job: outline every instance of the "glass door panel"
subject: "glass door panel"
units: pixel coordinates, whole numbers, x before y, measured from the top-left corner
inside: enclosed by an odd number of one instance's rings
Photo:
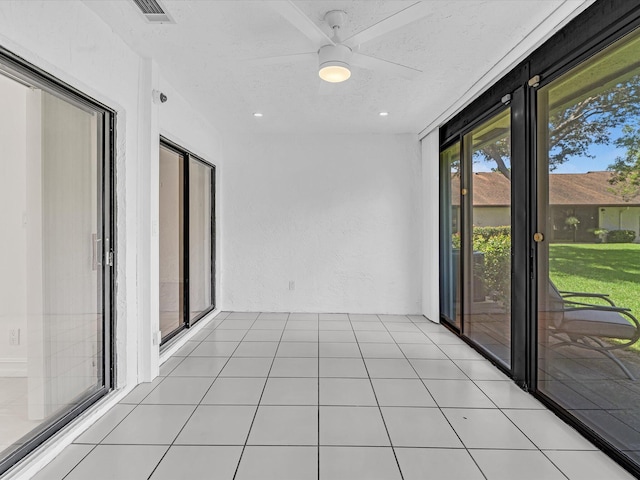
[[[191,157],[189,163],[189,300],[190,320],[194,320],[204,312],[212,308],[213,304],[212,286],[213,274],[212,266],[213,258],[212,217],[213,211],[212,198],[213,168]]]
[[[441,235],[440,278],[440,311],[445,320],[451,323],[459,329],[461,325],[461,267],[460,248],[461,244],[460,229],[460,213],[461,209],[460,194],[461,165],[460,160],[460,144],[459,141],[440,154],[441,185],[440,214]]]
[[[160,148],[159,171],[160,178],[159,195],[159,277],[160,329],[163,340],[170,335],[183,327],[185,323],[184,270],[184,156],[162,145]]]
[[[640,463],[640,357],[639,329],[640,299],[640,150],[640,35],[635,33],[628,36],[537,91],[538,134],[537,159],[538,231],[544,234],[544,240],[537,244],[538,294],[538,389],[635,461]]]
[[[466,186],[463,243],[464,257],[464,334],[509,368],[511,360],[511,127],[510,122],[511,110],[507,108],[466,135],[463,140],[464,148]]]

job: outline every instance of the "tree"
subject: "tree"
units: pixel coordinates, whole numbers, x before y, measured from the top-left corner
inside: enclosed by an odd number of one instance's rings
[[[571,227],[573,227],[573,241],[575,244],[576,240],[576,235],[578,227],[579,223],[580,225],[580,220],[575,216],[570,216],[565,219],[565,224]]]
[[[620,195],[626,203],[639,196],[640,196],[640,120],[635,126],[629,125],[624,126],[622,130],[623,135],[615,141],[616,146],[626,149],[625,156],[616,158],[614,163],[608,169],[614,172],[610,182],[613,186],[612,191]]]
[[[503,174],[507,179],[511,180],[511,170],[507,163],[510,165],[510,136],[506,136],[488,145],[484,146],[479,150],[476,153],[482,156],[487,161],[494,161],[497,166],[493,169]]]
[[[613,144],[611,136],[613,130],[636,119],[640,113],[640,75],[635,75],[626,81],[618,82],[601,91],[594,92],[580,99],[572,100],[567,107],[553,109],[549,115],[549,167],[552,171],[572,157],[595,158],[589,151],[591,144]]]
[[[549,170],[552,171],[573,157],[591,158],[595,157],[590,151],[590,145],[615,143],[619,146],[626,147],[629,151],[621,163],[616,161],[610,168],[619,176],[617,184],[633,185],[633,177],[637,183],[639,141],[640,125],[633,132],[629,131],[624,140],[611,138],[615,130],[636,120],[640,115],[640,75],[634,75],[629,78],[607,86],[606,88],[585,94],[581,97],[560,100],[562,104],[556,107],[552,105],[548,120],[548,152]],[[507,165],[510,155],[510,142],[508,137],[498,140],[482,147],[476,152],[486,160],[495,162],[495,170],[501,172],[506,178],[511,179],[510,169]],[[631,172],[624,170],[627,166],[636,172],[636,177],[629,176]],[[629,158],[636,158],[632,163]]]

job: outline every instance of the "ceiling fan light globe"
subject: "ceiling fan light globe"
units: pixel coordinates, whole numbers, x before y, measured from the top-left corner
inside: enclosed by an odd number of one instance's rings
[[[328,64],[321,65],[319,71],[319,75],[322,80],[332,83],[339,83],[347,80],[351,77],[351,72],[348,64],[340,62],[328,62]]]
[[[319,62],[319,77],[325,81],[332,83],[337,83],[345,81],[351,76],[350,61],[352,54],[351,49],[343,45],[326,45],[320,48],[318,52]]]

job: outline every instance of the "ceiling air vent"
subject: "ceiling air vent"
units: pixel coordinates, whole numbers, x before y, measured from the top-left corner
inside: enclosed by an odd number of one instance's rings
[[[140,10],[147,21],[150,23],[164,24],[169,23],[176,23],[173,19],[166,11],[158,0],[132,0]]]

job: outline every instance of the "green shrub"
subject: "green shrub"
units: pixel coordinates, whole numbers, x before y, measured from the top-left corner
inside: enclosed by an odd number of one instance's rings
[[[482,263],[474,263],[474,275],[482,279],[487,294],[508,306],[510,302],[510,294],[511,270],[510,266],[511,258],[511,226],[500,226],[496,227],[473,227],[473,252],[482,252],[484,258]],[[457,233],[452,235],[452,246],[456,249],[460,249],[460,235]]]
[[[510,273],[511,251],[511,229],[508,225],[499,227],[474,227],[473,250],[484,253],[484,264],[477,269],[482,271],[477,274],[481,273],[487,293],[495,299],[502,302],[508,306],[510,302],[510,287],[511,277]]]
[[[460,233],[454,233],[452,236],[452,248],[456,249],[460,249],[461,245],[461,240]]]
[[[498,236],[506,236],[510,237],[511,231],[511,226],[498,226],[496,227],[473,227],[473,233],[474,239],[481,237],[485,240],[487,240],[490,238]]]
[[[608,232],[607,239],[607,243],[632,243],[635,239],[636,235],[634,230],[612,230]]]

